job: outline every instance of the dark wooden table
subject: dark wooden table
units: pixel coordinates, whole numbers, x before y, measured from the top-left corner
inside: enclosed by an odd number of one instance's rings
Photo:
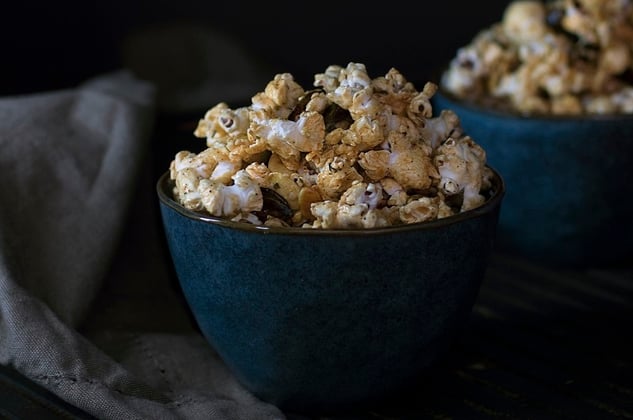
[[[497,252],[493,257],[469,324],[449,354],[411,392],[381,408],[362,413],[351,413],[338,419],[618,419],[633,419],[633,267],[629,266],[576,270],[550,268]]]
[[[312,417],[287,412],[289,419],[331,419],[341,420],[364,419],[485,419],[633,419],[633,266],[573,270],[549,268],[496,252],[493,256],[470,321],[451,351],[411,392],[379,408],[337,415]],[[3,369],[0,373],[0,399],[5,401],[0,413],[0,418],[30,418],[33,413],[47,413],[46,418],[85,418],[80,412],[66,405],[49,393]]]

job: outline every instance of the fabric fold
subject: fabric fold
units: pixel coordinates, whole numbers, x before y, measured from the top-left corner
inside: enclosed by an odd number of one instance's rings
[[[2,182],[0,186],[0,210],[2,228],[1,251],[12,255],[6,268],[11,279],[47,304],[63,321],[72,326],[79,324],[100,287],[118,239],[131,196],[134,178],[146,148],[154,118],[153,103],[153,86],[134,79],[127,73],[121,72],[89,82],[77,89],[0,99],[0,135]]]
[[[284,419],[284,415],[274,406],[259,401],[242,388],[208,344],[184,316],[185,308],[169,288],[166,263],[157,249],[160,239],[152,214],[154,190],[145,184],[149,148],[156,117],[154,86],[122,70],[90,80],[75,89],[0,98],[0,280],[0,364],[9,366],[73,405],[101,419]],[[104,321],[110,313],[94,313],[113,303],[98,304],[108,286],[110,293],[126,297],[124,288],[162,290],[164,296],[142,295],[144,307],[122,301],[116,315],[123,319],[140,316],[150,319],[158,313],[176,318],[174,331],[147,330],[146,325],[133,325],[129,331],[117,331],[121,324]],[[151,307],[159,304],[159,312]]]

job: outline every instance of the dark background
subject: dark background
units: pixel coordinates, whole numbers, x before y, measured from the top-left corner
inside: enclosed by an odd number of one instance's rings
[[[292,2],[251,4],[186,0],[125,0],[66,2],[8,0],[0,3],[0,96],[24,94],[76,86],[88,78],[127,66],[131,59],[140,69],[158,63],[164,73],[179,73],[177,80],[199,79],[206,68],[192,69],[197,60],[172,60],[168,55],[157,58],[137,48],[135,58],[123,53],[133,35],[156,26],[174,24],[208,28],[236,42],[260,64],[267,81],[277,72],[291,72],[304,86],[310,84],[314,73],[323,71],[328,64],[365,63],[371,75],[378,76],[394,66],[410,80],[420,82],[428,79],[482,28],[499,20],[509,0],[472,2],[452,0],[411,3],[386,2],[372,7],[369,3],[329,2],[310,3]],[[620,418],[633,411],[631,396],[631,347],[622,331],[631,331],[632,308],[631,269],[555,271],[496,254],[465,335],[447,358],[449,369],[440,366],[438,380],[425,382],[410,400],[413,410],[433,418],[525,418]],[[180,145],[163,146],[155,163],[152,187],[157,174],[165,170],[175,150],[181,150]],[[193,127],[175,125],[168,118],[159,122],[172,130],[157,131],[163,140],[175,133],[190,140]],[[128,284],[123,289],[112,288],[123,302],[129,293],[138,300],[137,286]],[[183,43],[180,58],[189,54],[188,46]],[[225,57],[211,57],[218,62]],[[152,52],[161,51],[160,44]]]
[[[6,2],[0,11],[0,34],[2,38],[2,52],[0,69],[0,96],[70,87],[102,72],[129,66],[128,58],[123,57],[123,48],[133,34],[152,26],[174,23],[207,27],[241,45],[253,59],[261,63],[268,80],[277,72],[291,72],[301,84],[311,84],[314,73],[321,72],[330,64],[346,65],[350,61],[365,62],[371,77],[381,75],[394,66],[412,82],[430,79],[439,66],[451,58],[458,47],[468,43],[478,30],[500,19],[508,0],[491,0],[484,2],[448,1],[411,3],[385,2],[372,6],[367,2],[260,2],[256,3],[173,0],[142,1],[136,0],[35,2],[19,1]],[[185,61],[164,59],[165,70],[180,71],[190,64]]]

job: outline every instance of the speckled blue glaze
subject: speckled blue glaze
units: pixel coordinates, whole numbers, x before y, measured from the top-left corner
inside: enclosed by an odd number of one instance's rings
[[[508,187],[500,218],[497,245],[502,250],[521,254],[544,263],[561,267],[583,267],[616,264],[630,259],[633,255],[633,115],[606,117],[529,118],[498,112],[488,111],[460,102],[440,91],[431,99],[435,115],[443,109],[451,109],[457,113],[466,132],[486,150],[488,163],[500,172]]]
[[[484,206],[457,216],[428,223],[383,229],[335,231],[304,229],[262,228],[217,219],[185,210],[171,199],[171,185],[167,173],[158,180],[157,189],[167,242],[180,284],[201,331],[243,385],[260,398],[284,408],[296,410],[330,410],[375,402],[415,379],[442,355],[468,318],[482,282],[494,240],[499,210],[506,187],[500,177],[495,178],[495,194]]]

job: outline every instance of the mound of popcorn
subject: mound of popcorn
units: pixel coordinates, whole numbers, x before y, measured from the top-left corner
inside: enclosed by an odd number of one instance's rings
[[[364,64],[351,62],[345,67],[331,64],[324,72],[314,76],[313,89],[306,90],[288,73],[276,74],[263,91],[254,95],[249,106],[232,109],[223,101],[212,107],[198,123],[193,135],[206,141],[206,147],[198,153],[185,150],[177,152],[170,165],[174,199],[188,209],[235,221],[271,226],[330,229],[350,229],[383,227],[435,220],[475,208],[483,204],[491,188],[492,171],[486,164],[486,152],[462,128],[458,117],[452,110],[444,110],[434,116],[430,100],[439,86],[428,81],[420,92],[393,67],[382,77],[370,78]]]
[[[564,115],[633,113],[633,0],[565,0],[543,1],[521,0],[509,3],[500,21],[479,32],[469,44],[459,49],[441,78],[440,87],[457,97],[484,104],[510,107],[524,115]]]

